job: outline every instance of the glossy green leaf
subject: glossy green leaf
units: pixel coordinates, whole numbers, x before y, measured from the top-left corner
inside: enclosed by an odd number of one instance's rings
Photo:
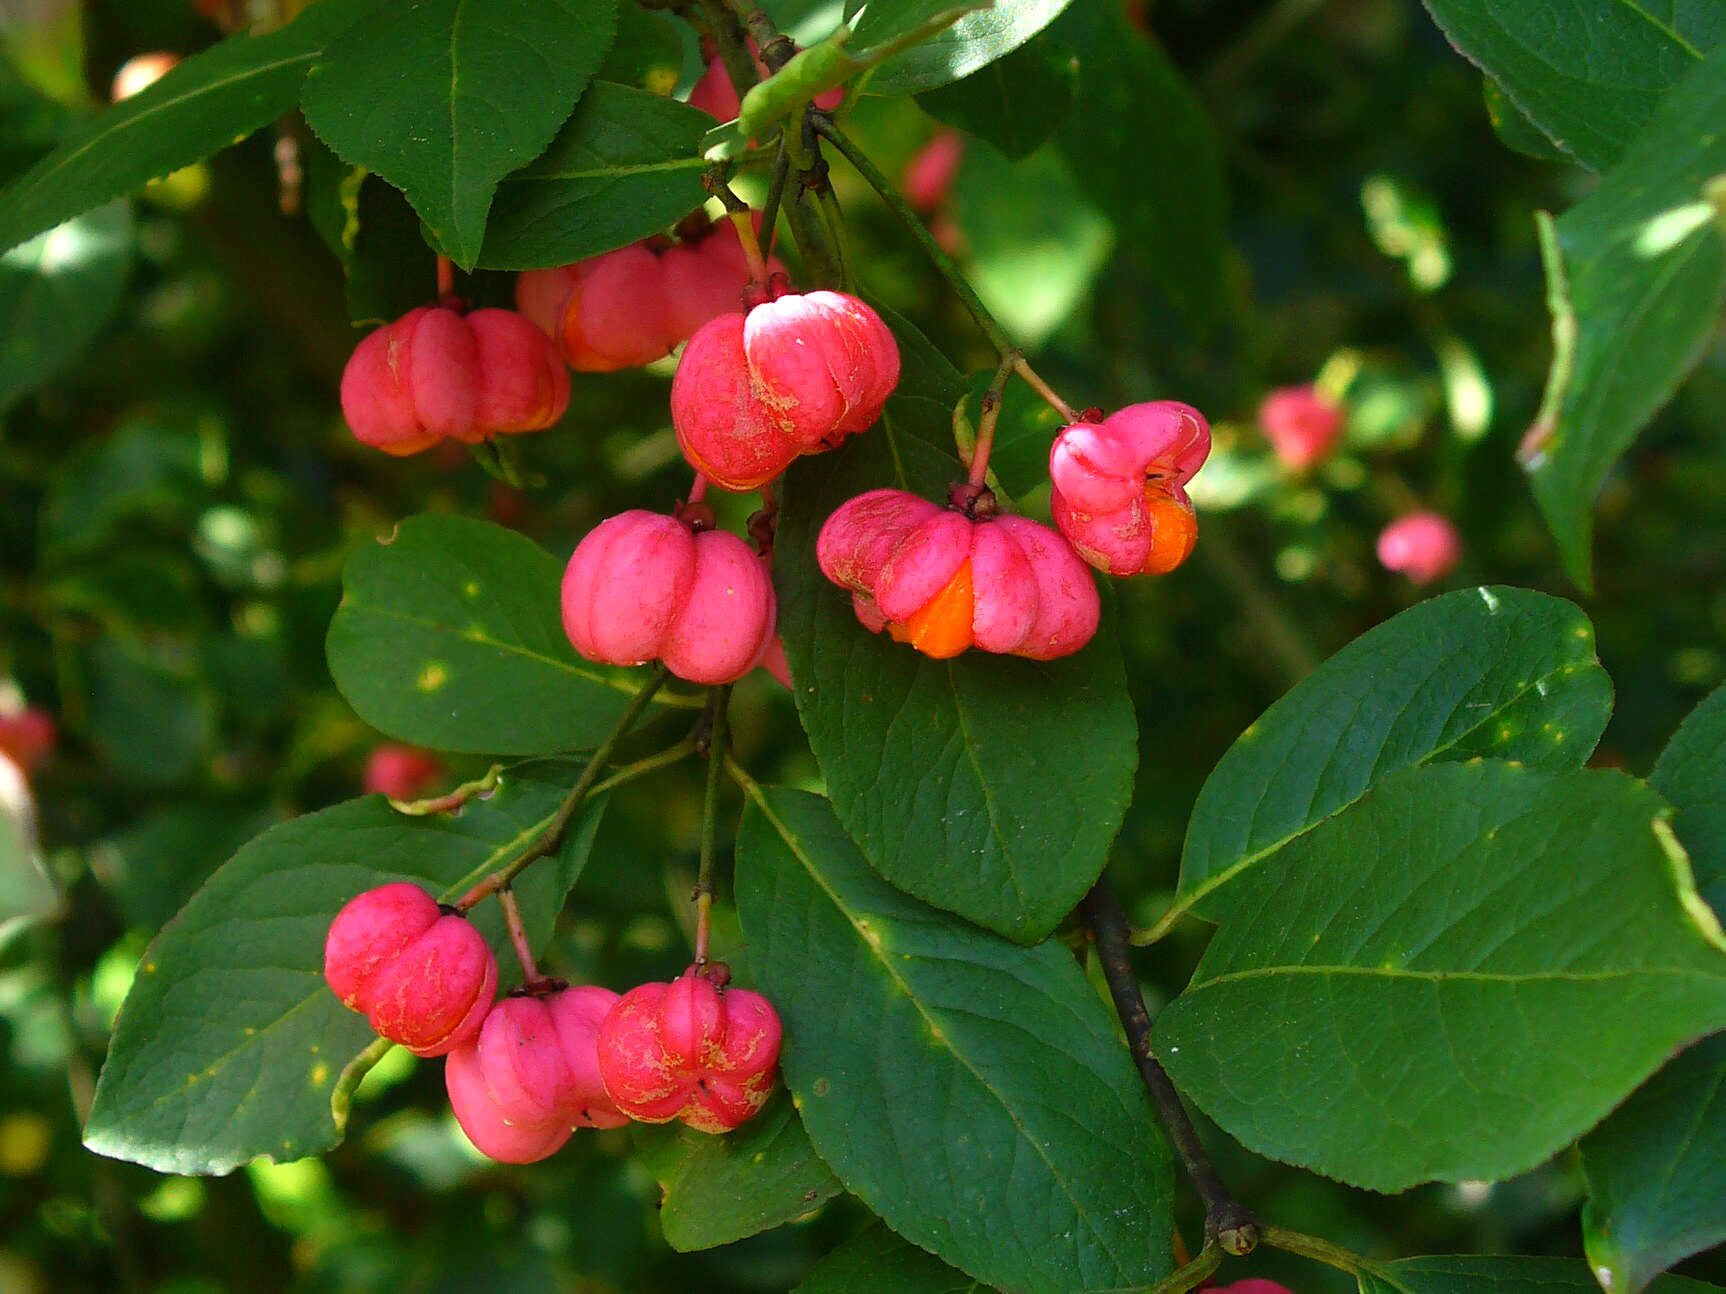
[[[960,80],[917,96],[919,106],[936,118],[989,142],[1007,158],[1015,160],[1029,156],[1053,135],[1072,105],[1078,78],[1078,63],[1071,50],[1045,36],[1039,36],[1016,50]]]
[[[1567,162],[1573,160],[1546,137],[1527,117],[1496,81],[1486,76],[1482,81],[1483,96],[1491,123],[1501,142],[1513,150],[1540,161]]]
[[[524,269],[562,265],[620,247],[671,225],[706,200],[700,177],[706,164],[698,149],[713,120],[708,114],[673,99],[596,80],[546,152],[526,168],[503,179],[492,208],[480,264],[493,269]]]
[[[327,646],[332,679],[356,712],[372,726],[398,739],[444,750],[506,754],[538,754],[592,747],[616,724],[647,674],[591,664],[573,652],[559,621],[561,566],[527,538],[491,523],[429,514],[407,519],[389,539],[357,549],[344,571],[344,598],[331,623]],[[698,703],[660,694],[669,703]]]
[[[1726,1240],[1726,1033],[1700,1043],[1670,1062],[1581,1143],[1589,1194],[1583,1216],[1584,1240],[1590,1264],[1608,1294],[1635,1294],[1667,1266]]]
[[[0,351],[0,411],[68,367],[102,331],[117,312],[132,262],[132,222],[129,204],[119,202],[73,219],[0,255],[0,333],[6,340]]]
[[[1603,170],[1613,165],[1661,102],[1663,94],[1726,36],[1726,9],[1705,0],[1453,0],[1426,0],[1427,7],[1452,44],[1498,83],[1521,112],[1552,141],[1590,169]]]
[[[266,35],[233,37],[180,63],[157,82],[70,133],[55,151],[0,192],[0,249],[6,249],[229,146],[296,107],[305,74],[327,44],[381,0],[323,0],[286,27]]]
[[[987,1294],[987,1288],[895,1234],[887,1227],[876,1223],[816,1263],[796,1289],[795,1294]]]
[[[1665,824],[1666,805],[1644,785],[1612,771],[1550,772],[1495,759],[1410,768],[1382,780],[1360,800],[1233,882],[1229,909],[1186,989],[1156,1020],[1157,1051],[1182,1091],[1251,1150],[1372,1189],[1392,1192],[1428,1180],[1498,1179],[1528,1170],[1587,1131],[1680,1046],[1726,1023],[1726,938],[1695,893],[1687,867]]]
[[[1611,713],[1611,685],[1595,656],[1592,627],[1576,606],[1532,591],[1495,587],[1447,593],[1404,612],[1356,639],[1278,701],[1244,732],[1210,774],[1191,815],[1182,859],[1180,905],[1212,918],[1234,900],[1210,897],[1322,821],[1354,801],[1386,775],[1414,765],[1488,755],[1555,769],[1577,768],[1589,757]]]
[[[1599,1289],[1583,1261],[1573,1259],[1506,1255],[1502,1256],[1438,1256],[1413,1258],[1392,1262],[1364,1264],[1357,1280],[1361,1294],[1599,1294]],[[1658,1294],[1718,1294],[1718,1287],[1697,1280],[1667,1275],[1653,1285]]]
[[[809,1215],[844,1189],[815,1152],[790,1097],[781,1089],[753,1119],[735,1132],[720,1137],[698,1132],[680,1123],[634,1126],[637,1154],[661,1186],[660,1225],[667,1242],[678,1251],[695,1251],[728,1244]]]
[[[570,113],[610,46],[616,27],[615,0],[537,0],[500,7],[486,0],[416,0],[391,5],[357,22],[330,44],[306,78],[302,102],[308,125],[348,163],[366,167],[402,189],[435,238],[458,264],[471,269],[481,249],[487,214],[499,179],[541,154]]]
[[[962,79],[1013,52],[1053,22],[1072,0],[996,0],[989,6],[968,14],[940,33],[899,54],[881,66],[868,81],[868,93],[894,96],[919,93]],[[916,8],[919,3],[926,9],[940,0],[911,0],[896,6],[874,2],[865,10],[868,20],[858,22],[859,41],[871,41],[875,22],[884,25],[901,9]]]
[[[1699,704],[1678,729],[1657,762],[1649,781],[1676,809],[1673,828],[1690,856],[1701,895],[1719,912],[1726,913],[1726,775],[1726,688],[1720,688]]]
[[[1016,939],[1033,942],[1052,931],[1096,880],[1129,802],[1136,759],[1136,727],[1110,617],[1084,651],[1053,662],[1036,662],[973,651],[937,662],[858,623],[848,594],[825,580],[814,559],[818,528],[841,502],[871,487],[895,485],[930,498],[944,498],[949,483],[963,477],[952,447],[952,408],[964,392],[957,375],[915,332],[900,326],[902,380],[879,425],[838,451],[802,460],[787,477],[777,543],[780,616],[800,714],[838,815],[876,869],[900,888]]]
[[[1130,26],[1119,5],[1076,5],[1049,29],[1051,37],[1076,51],[1080,69],[1077,97],[1055,138],[1072,174],[1082,178],[1086,195],[1114,221],[1118,243],[1144,262],[1167,297],[1194,328],[1203,329],[1219,317],[1226,300],[1223,270],[1227,205],[1220,149],[1204,107],[1163,48]]]
[[[1140,1286],[1170,1271],[1170,1155],[1111,1016],[1064,946],[1018,947],[923,905],[886,884],[871,871],[823,799],[797,791],[752,788],[739,837],[736,890],[753,972],[785,1021],[784,1072],[816,1150],[846,1185],[902,1235],[980,1280],[1030,1294]]]
[[[985,143],[972,142],[966,150],[952,190],[956,216],[965,238],[965,271],[989,310],[1021,346],[1041,346],[1081,308],[1114,247],[1114,231],[1109,221],[1090,201],[1058,151],[1049,147],[1013,164]]]
[[[115,1028],[84,1135],[89,1149],[167,1172],[221,1174],[261,1155],[283,1162],[322,1152],[341,1140],[350,1086],[343,1071],[373,1039],[364,1017],[341,1006],[322,980],[323,943],[330,921],[345,902],[362,891],[393,880],[419,881],[438,890],[465,888],[515,855],[549,823],[575,768],[542,763],[506,778],[491,799],[471,804],[458,816],[405,817],[371,795],[282,824],[254,840],[225,863],[149,946]],[[604,805],[585,809],[557,854],[528,869],[514,887],[532,940],[539,947],[549,938],[558,910],[585,863]],[[517,980],[497,904],[486,902],[474,914],[500,958],[500,980]]]
[[[1588,198],[1542,232],[1553,326],[1554,356],[1542,409],[1519,454],[1572,579],[1589,587],[1594,500],[1614,463],[1690,372],[1713,337],[1726,299],[1726,223],[1719,214],[1719,176],[1726,171],[1726,133],[1716,128],[1726,111],[1726,46],[1721,46],[1673,89],[1617,164]]]

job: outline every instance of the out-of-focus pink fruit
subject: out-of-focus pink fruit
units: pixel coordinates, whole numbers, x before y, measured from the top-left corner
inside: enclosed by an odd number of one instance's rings
[[[420,452],[446,438],[475,444],[493,435],[539,430],[554,424],[567,408],[568,375],[547,338],[524,317],[511,311],[483,309],[464,315],[448,307],[421,307],[374,331],[358,344],[344,371],[341,386],[342,411],[353,433],[364,443],[399,456]]]
[[[678,518],[634,509],[608,519],[585,536],[572,555],[562,582],[562,617],[569,640],[584,657],[604,663],[634,665],[657,659],[681,679],[708,685],[733,682],[754,667],[775,630],[775,601],[772,582],[758,556],[738,537],[723,531],[697,530]]]
[[[613,1005],[599,1029],[598,1062],[606,1090],[620,1111],[641,1122],[658,1123],[679,1119],[695,1130],[712,1133],[727,1132],[749,1119],[765,1104],[775,1082],[782,1031],[776,1011],[763,996],[744,989],[720,988],[693,971],[670,983],[647,983],[627,992]]]
[[[136,94],[153,84],[179,63],[180,55],[165,51],[154,51],[137,55],[123,63],[116,73],[111,86],[111,100],[117,103]]]
[[[1267,395],[1260,406],[1258,415],[1260,426],[1280,461],[1291,470],[1304,471],[1328,458],[1336,448],[1343,430],[1343,411],[1310,385],[1280,388]]]
[[[424,796],[444,775],[444,765],[435,755],[414,747],[398,743],[380,743],[370,752],[361,782],[366,793],[380,793],[397,800],[412,800]]]
[[[408,882],[395,882],[364,892],[348,902],[333,920],[326,940],[324,974],[336,996],[349,1008],[366,1014],[374,1031],[422,1056],[444,1055],[474,1034],[489,1011],[497,980],[496,962],[486,942],[464,917],[444,909],[425,891]]]
[[[538,996],[511,996],[495,1004],[475,1036],[449,1053],[445,1067],[446,1089],[457,1120],[477,1150],[500,1162],[526,1163],[545,1158],[561,1147],[578,1127],[620,1127],[628,1121],[606,1094],[599,1072],[597,1049],[598,1027],[619,995],[598,986],[577,986]]]
[[[1200,1294],[1292,1294],[1292,1291],[1276,1282],[1262,1278],[1246,1278],[1225,1286],[1206,1286]]]
[[[1455,568],[1462,556],[1462,541],[1454,525],[1442,515],[1429,511],[1418,511],[1399,518],[1384,529],[1377,539],[1377,555],[1382,565],[1392,571],[1400,572],[1416,584],[1426,584],[1442,578]]]
[[[57,742],[58,731],[56,721],[50,713],[38,707],[26,707],[14,713],[0,716],[0,752],[10,757],[25,774],[30,774],[51,754]]]
[[[1197,537],[1196,515],[1185,487],[1208,456],[1211,436],[1205,418],[1189,406],[1172,400],[1130,405],[1098,423],[1077,423],[1061,428],[1050,451],[1051,510],[1058,528],[1085,561],[1114,576],[1163,574],[1178,567],[1191,553]]]
[[[974,519],[955,509],[944,509],[900,490],[871,491],[842,504],[824,524],[817,541],[817,561],[827,578],[852,592],[857,619],[874,632],[886,631],[934,659],[948,659],[970,648],[1048,660],[1080,650],[1096,632],[1101,607],[1093,578],[1066,540],[1050,529],[1023,517],[1001,516]]]
[[[901,181],[901,187],[906,198],[915,209],[932,213],[946,200],[963,157],[964,137],[960,131],[943,129],[937,132],[913,158],[907,166]]]
[[[799,455],[836,447],[846,436],[869,427],[879,416],[899,377],[899,352],[893,336],[873,309],[846,293],[819,291],[782,296],[754,307],[745,315],[722,315],[702,327],[689,342],[673,382],[670,405],[679,443],[689,464],[722,488],[738,491],[754,489],[777,476]]]

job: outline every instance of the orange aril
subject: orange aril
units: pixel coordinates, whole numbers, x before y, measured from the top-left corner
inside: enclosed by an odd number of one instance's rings
[[[1196,543],[1197,521],[1192,508],[1170,495],[1159,481],[1146,486],[1144,500],[1150,520],[1151,546],[1139,574],[1156,575],[1168,573],[1182,564],[1191,553]]]
[[[967,558],[945,585],[921,608],[901,623],[889,623],[888,632],[896,641],[905,642],[934,659],[947,659],[958,655],[973,645],[973,623],[975,604],[970,560]]]

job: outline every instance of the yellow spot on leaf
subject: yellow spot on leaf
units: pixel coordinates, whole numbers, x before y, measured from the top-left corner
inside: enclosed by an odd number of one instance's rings
[[[447,668],[440,662],[428,661],[421,668],[416,678],[416,689],[422,692],[428,693],[437,691],[447,683],[449,677]]]

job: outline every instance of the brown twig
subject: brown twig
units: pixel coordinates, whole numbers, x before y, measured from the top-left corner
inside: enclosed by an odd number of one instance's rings
[[[1141,1077],[1175,1149],[1205,1206],[1205,1242],[1237,1257],[1251,1252],[1262,1237],[1262,1226],[1254,1214],[1232,1196],[1216,1172],[1170,1078],[1153,1053],[1150,1040],[1151,1023],[1136,976],[1128,957],[1128,921],[1106,877],[1101,877],[1081,904],[1083,919],[1093,941],[1119,1017]]]

